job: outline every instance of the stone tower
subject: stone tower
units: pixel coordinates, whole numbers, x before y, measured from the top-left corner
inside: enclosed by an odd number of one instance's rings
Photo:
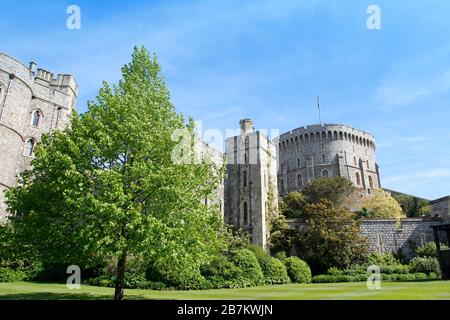
[[[254,130],[252,120],[244,119],[240,121],[240,135],[226,139],[227,177],[225,184],[225,222],[238,228],[248,235],[253,243],[267,249],[269,238],[269,224],[271,216],[277,214],[278,201],[276,171],[277,165],[275,145],[263,133]]]
[[[370,134],[345,125],[331,124],[313,125],[297,128],[281,135],[277,144],[279,155],[278,182],[280,195],[284,195],[290,192],[301,190],[309,181],[323,177],[336,176],[346,177],[364,194],[370,194],[373,190],[381,188],[380,174],[375,155],[376,146],[374,137]]]
[[[36,144],[43,134],[55,129],[62,130],[68,125],[76,103],[78,87],[76,81],[71,75],[59,74],[55,78],[51,72],[41,69],[36,70],[36,64],[32,62],[27,66],[16,60],[0,52],[0,220],[4,220],[7,214],[4,199],[4,191],[17,185],[19,173],[28,168],[33,157]]]

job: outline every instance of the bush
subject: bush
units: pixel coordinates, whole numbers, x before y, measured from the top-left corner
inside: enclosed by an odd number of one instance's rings
[[[433,272],[430,272],[428,275],[428,279],[440,279],[440,277],[437,273]]]
[[[425,245],[417,248],[416,251],[417,255],[420,257],[433,257],[437,258],[437,248],[435,242],[430,242]],[[440,245],[442,250],[448,248],[445,244],[441,243]]]
[[[287,272],[292,282],[297,283],[310,283],[312,279],[312,277],[311,270],[307,263],[297,257],[288,257],[290,258],[286,258],[285,263],[287,270]]]
[[[358,279],[359,282],[359,278],[353,277],[355,276],[341,275],[317,275],[312,278],[312,282],[315,283],[330,283],[349,282],[353,282]]]
[[[138,273],[139,276],[133,277],[128,280],[128,284],[133,287],[139,285],[145,286],[147,280],[151,282],[158,282],[165,283],[167,286],[176,288],[182,290],[194,290],[203,289],[206,285],[206,279],[201,275],[200,268],[194,263],[189,263],[186,261],[174,261],[164,258],[162,258],[155,261],[150,262],[145,272],[145,277],[143,277]]]
[[[417,273],[415,273],[413,274],[415,278],[415,280],[423,280],[428,278],[427,275],[427,274],[419,272]]]
[[[261,268],[262,272],[264,276],[264,280],[265,284],[285,284],[291,282],[287,272],[286,267],[281,261],[277,259],[272,257],[261,248],[257,246],[251,245],[250,249],[255,255]]]
[[[396,281],[412,281],[416,279],[414,274],[400,274],[396,275],[397,277]]]
[[[22,281],[26,279],[28,275],[25,271],[19,270],[15,270],[10,268],[4,267],[0,267],[0,283],[3,282],[9,282]]]
[[[380,272],[384,274],[407,274],[409,271],[409,267],[406,265],[402,265],[398,264],[400,265],[393,265],[383,266],[385,265],[380,266]]]
[[[435,274],[440,274],[440,268],[439,261],[435,258],[430,257],[426,258],[418,257],[414,257],[410,262],[410,268],[411,272],[415,273],[419,272],[428,274],[432,272],[437,273]]]
[[[279,260],[275,258],[271,257],[269,261],[262,266],[262,272],[263,270],[265,284],[285,284],[291,282],[287,272],[287,267]]]
[[[259,285],[264,283],[264,276],[255,254],[251,250],[247,249],[237,249],[232,254],[232,261],[242,272],[240,281],[242,281],[245,286],[252,286]]]
[[[219,256],[214,258],[211,262],[202,266],[200,270],[202,275],[206,278],[209,288],[232,288],[241,287],[241,279],[243,275],[242,270],[233,263],[228,257],[224,256]]]
[[[392,253],[382,253],[384,254],[371,253],[368,257],[368,265],[387,266],[396,265],[400,264],[399,263]]]

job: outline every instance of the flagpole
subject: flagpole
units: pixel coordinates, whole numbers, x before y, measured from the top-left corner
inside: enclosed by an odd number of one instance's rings
[[[320,104],[320,98],[318,95],[317,99],[317,103],[318,107],[319,117],[320,125],[323,126],[322,121],[321,113]]]

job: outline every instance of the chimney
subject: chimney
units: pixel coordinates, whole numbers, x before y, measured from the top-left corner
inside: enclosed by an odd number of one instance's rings
[[[247,118],[245,119],[240,120],[240,123],[241,135],[246,135],[250,133],[254,133],[253,122],[251,119]]]
[[[36,63],[32,61],[29,63],[29,70],[34,73],[35,71]]]

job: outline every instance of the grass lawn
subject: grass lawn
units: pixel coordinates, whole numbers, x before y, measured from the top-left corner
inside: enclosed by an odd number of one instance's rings
[[[369,290],[364,282],[356,283],[321,284],[295,285],[297,284],[258,287],[241,289],[227,289],[196,291],[158,291],[129,289],[125,290],[125,299],[244,299],[361,299],[450,299],[450,281],[425,281],[423,282],[382,282],[381,290]],[[82,285],[81,290],[68,290],[64,284],[50,284],[23,282],[16,282],[12,283],[0,283],[0,299],[45,299],[49,300],[58,299],[112,299],[114,289]]]

